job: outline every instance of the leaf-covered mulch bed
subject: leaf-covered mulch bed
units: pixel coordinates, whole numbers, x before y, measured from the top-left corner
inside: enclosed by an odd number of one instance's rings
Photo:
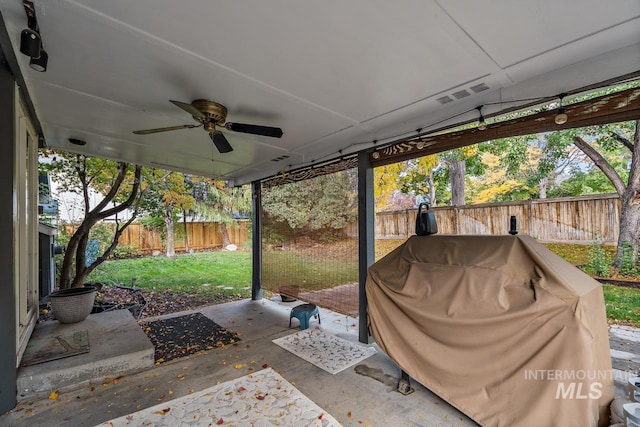
[[[153,291],[139,290],[147,305],[140,315],[140,319],[196,309],[205,306],[218,304],[232,301],[240,299],[240,296],[224,294],[225,293],[195,295],[184,292],[167,290],[159,291]],[[128,289],[104,285],[96,295],[96,305],[113,305],[115,309],[128,308],[140,302],[140,298],[136,293]],[[43,321],[56,319],[48,304],[42,308],[39,320]]]
[[[160,363],[211,349],[215,347],[224,347],[240,340],[238,334],[229,332],[199,312],[191,314],[159,320],[140,324],[155,348],[155,363]]]

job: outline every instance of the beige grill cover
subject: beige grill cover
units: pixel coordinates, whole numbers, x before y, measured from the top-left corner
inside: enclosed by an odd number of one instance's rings
[[[608,406],[614,396],[604,299],[600,284],[528,236],[412,236],[402,245],[370,267],[366,283],[370,332],[378,344],[405,372],[483,426],[608,426]]]

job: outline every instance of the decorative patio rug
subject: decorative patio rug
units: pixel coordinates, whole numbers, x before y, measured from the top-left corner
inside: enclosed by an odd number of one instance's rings
[[[153,426],[157,427],[230,425],[237,426],[320,426],[327,427],[340,425],[336,420],[273,370],[269,368],[219,385],[106,422],[99,426]]]
[[[74,331],[54,336],[47,336],[33,337],[26,348],[21,361],[21,366],[29,366],[89,352],[90,350],[88,334],[87,330]]]
[[[230,332],[199,312],[192,314],[169,318],[140,324],[155,348],[155,359],[158,364],[174,359],[217,347],[221,347],[241,341],[237,334]]]
[[[330,373],[335,374],[371,356],[377,352],[374,348],[356,344],[324,332],[321,328],[310,328],[284,337],[273,340],[275,344],[303,359]]]

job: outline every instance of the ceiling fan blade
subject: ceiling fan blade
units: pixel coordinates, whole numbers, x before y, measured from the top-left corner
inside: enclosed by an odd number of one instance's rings
[[[271,137],[278,138],[282,137],[283,133],[281,128],[248,124],[238,123],[232,123],[230,122],[225,124],[225,128],[232,131],[253,134]]]
[[[143,135],[156,133],[177,130],[184,129],[188,129],[202,126],[200,125],[180,125],[176,126],[167,127],[151,129],[133,131],[134,134]]]
[[[221,153],[227,153],[233,151],[233,149],[223,134],[219,131],[209,132],[210,137],[217,149]]]
[[[197,109],[192,105],[191,104],[173,100],[170,100],[170,102],[195,117],[205,119],[206,117],[202,112]]]

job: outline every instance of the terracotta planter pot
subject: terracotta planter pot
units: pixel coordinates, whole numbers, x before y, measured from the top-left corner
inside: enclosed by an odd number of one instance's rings
[[[57,320],[61,323],[76,323],[85,319],[92,311],[95,298],[96,287],[83,287],[81,288],[74,288],[55,291],[49,294],[52,310]]]

